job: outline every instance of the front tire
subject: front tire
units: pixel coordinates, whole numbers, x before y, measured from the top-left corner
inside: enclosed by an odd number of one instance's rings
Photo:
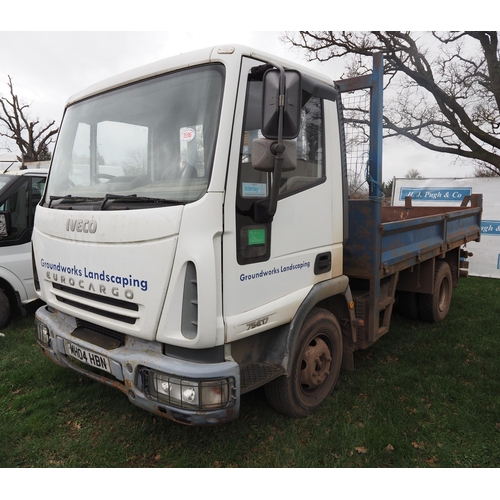
[[[294,417],[304,417],[311,414],[320,407],[333,391],[339,375],[342,359],[342,334],[339,323],[333,314],[321,308],[314,308],[303,323],[294,349],[290,374],[276,379],[265,386],[266,397],[273,408],[282,413]]]
[[[444,320],[448,313],[451,305],[452,291],[452,276],[449,264],[445,261],[436,261],[435,270],[433,290],[433,294],[421,294],[419,302],[419,311],[421,319],[428,322],[432,322],[436,323]]]

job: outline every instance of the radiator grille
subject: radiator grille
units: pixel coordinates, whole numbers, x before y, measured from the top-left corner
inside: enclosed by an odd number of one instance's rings
[[[128,324],[135,324],[137,320],[137,314],[132,314],[139,311],[139,306],[132,302],[101,295],[96,294],[57,283],[52,283],[55,296],[58,301],[76,308]]]

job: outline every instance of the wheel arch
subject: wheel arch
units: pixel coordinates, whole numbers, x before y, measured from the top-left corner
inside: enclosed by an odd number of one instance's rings
[[[352,307],[352,297],[347,276],[341,276],[330,280],[324,281],[314,285],[298,309],[290,324],[288,332],[286,353],[283,364],[287,374],[291,371],[292,357],[300,330],[304,322],[310,313],[316,306],[325,309],[333,314],[337,319],[340,325],[342,331],[344,342],[347,346],[354,345],[355,341],[354,315],[354,311]]]
[[[321,282],[313,286],[300,305],[290,323],[239,340],[231,343],[231,356],[241,367],[242,393],[248,392],[284,375],[289,376],[293,360],[293,354],[302,325],[308,316],[315,307],[324,308],[336,316],[342,330],[344,351],[343,360],[351,358],[355,342],[354,312],[349,306],[352,302],[352,297],[347,276],[343,276]],[[346,348],[350,350],[351,356],[346,356]],[[343,364],[343,368],[350,367]]]

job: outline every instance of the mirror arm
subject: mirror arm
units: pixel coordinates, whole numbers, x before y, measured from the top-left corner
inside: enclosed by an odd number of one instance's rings
[[[267,217],[272,221],[277,209],[277,205],[282,171],[283,157],[285,150],[283,142],[283,127],[284,117],[285,95],[285,83],[286,79],[285,75],[285,71],[283,67],[279,65],[274,65],[280,71],[279,92],[279,96],[278,135],[277,143],[274,143],[271,150],[274,155],[275,153],[275,163],[273,173],[273,181],[269,203],[269,206],[267,210]]]

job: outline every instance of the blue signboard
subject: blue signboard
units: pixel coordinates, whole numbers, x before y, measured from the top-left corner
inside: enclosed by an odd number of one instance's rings
[[[481,234],[495,236],[500,236],[500,221],[498,220],[482,220],[481,223]]]
[[[472,187],[424,187],[408,188],[402,187],[400,190],[399,200],[404,200],[408,195],[415,201],[452,202],[461,202],[466,196],[470,196],[472,192]]]

